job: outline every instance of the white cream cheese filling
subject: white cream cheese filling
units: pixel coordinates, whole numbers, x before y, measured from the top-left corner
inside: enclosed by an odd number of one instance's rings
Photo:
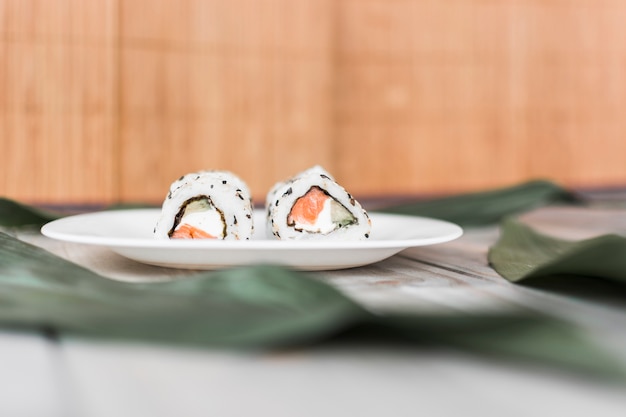
[[[203,231],[218,239],[225,239],[224,233],[225,229],[222,214],[213,206],[204,200],[199,200],[188,204],[182,217],[175,229],[176,230],[180,229],[183,225],[187,225]]]

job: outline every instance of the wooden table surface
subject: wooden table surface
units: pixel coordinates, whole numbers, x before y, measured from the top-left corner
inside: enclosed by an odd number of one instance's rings
[[[333,415],[368,416],[390,415],[399,416],[507,415],[512,416],[561,415],[623,416],[626,411],[626,389],[533,366],[480,359],[465,353],[444,350],[426,351],[402,347],[325,345],[306,349],[254,354],[219,350],[198,350],[146,344],[118,343],[3,331],[0,336],[0,416],[310,416]],[[498,238],[498,227],[466,228],[464,236],[455,241],[438,245],[409,249],[389,259],[367,267],[315,273],[374,311],[498,311],[520,306],[573,320],[601,345],[626,361],[626,311],[621,308],[602,305],[510,284],[489,267],[486,257],[487,249]],[[525,214],[521,219],[540,231],[567,239],[579,239],[606,233],[626,234],[626,212],[621,198],[611,195],[591,207],[547,207]],[[105,249],[50,240],[34,232],[13,232],[21,239],[43,247],[56,254],[115,279],[133,281],[183,279],[189,272],[137,264]]]

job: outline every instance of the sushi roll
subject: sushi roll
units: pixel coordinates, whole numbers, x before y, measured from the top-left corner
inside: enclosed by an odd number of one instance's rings
[[[283,182],[279,182],[271,189],[266,198],[267,220],[267,235],[279,239],[302,240],[306,239],[347,240],[364,240],[370,237],[371,221],[365,210],[361,206],[343,187],[338,184],[328,172],[319,166],[315,166]]]
[[[209,239],[232,240],[248,240],[252,237],[253,229],[253,209],[250,192],[246,184],[235,175],[227,171],[199,171],[182,176],[171,184],[168,194],[163,203],[160,217],[154,229],[154,238],[165,239]]]

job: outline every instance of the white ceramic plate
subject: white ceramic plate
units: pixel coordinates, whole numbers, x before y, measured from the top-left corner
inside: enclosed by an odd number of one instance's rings
[[[161,240],[153,238],[152,232],[160,213],[160,209],[133,209],[131,210],[106,211],[70,216],[46,224],[41,230],[45,236],[63,241],[107,247],[125,257],[147,264],[169,267],[192,269],[213,269],[255,263],[277,263],[304,270],[327,270],[347,268],[365,265],[383,260],[407,248],[442,243],[462,236],[462,229],[457,225],[447,222],[428,218],[376,213],[369,213],[372,221],[372,231],[368,240],[360,241],[282,241],[266,238],[265,233],[265,214],[262,209],[254,212],[255,235],[248,241],[185,240]]]

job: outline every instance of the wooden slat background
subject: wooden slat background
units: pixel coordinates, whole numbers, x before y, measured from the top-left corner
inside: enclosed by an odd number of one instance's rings
[[[626,185],[626,2],[619,0],[167,0],[0,0],[0,195],[38,203],[104,203],[116,201],[160,201],[172,180],[189,171],[215,168],[232,170],[246,179],[259,201],[273,182],[319,162],[356,195],[457,192],[510,184],[530,178],[547,177],[574,187]]]

